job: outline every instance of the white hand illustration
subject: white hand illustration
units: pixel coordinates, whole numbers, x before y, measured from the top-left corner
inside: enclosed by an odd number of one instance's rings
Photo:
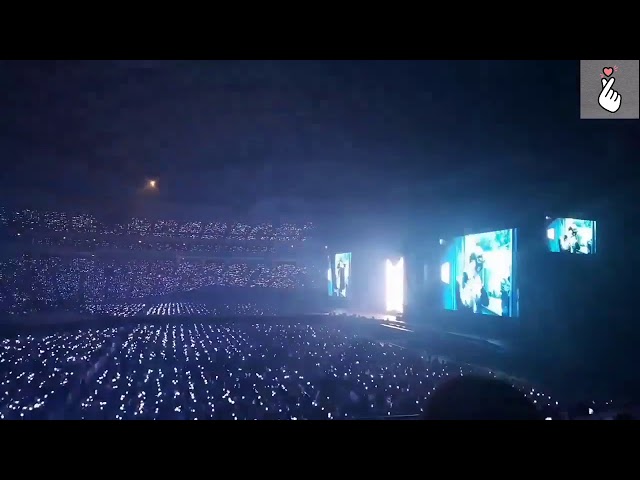
[[[599,105],[605,110],[611,113],[614,113],[618,111],[621,105],[621,95],[616,91],[612,89],[615,78],[612,77],[608,79],[604,78],[601,79],[603,88],[599,96],[598,101]]]

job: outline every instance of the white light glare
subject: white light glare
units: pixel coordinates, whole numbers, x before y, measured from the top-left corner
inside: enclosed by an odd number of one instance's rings
[[[403,313],[404,295],[404,259],[400,257],[400,260],[394,265],[390,259],[386,259],[386,308],[387,312]]]

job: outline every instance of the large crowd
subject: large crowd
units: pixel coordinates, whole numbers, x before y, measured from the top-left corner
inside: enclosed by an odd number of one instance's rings
[[[205,289],[228,287],[282,291],[309,291],[322,285],[321,278],[313,264],[313,255],[297,257],[295,252],[308,252],[303,247],[313,229],[312,223],[255,223],[215,221],[185,221],[138,218],[124,218],[120,223],[85,213],[71,213],[26,209],[17,210],[0,207],[0,244],[7,249],[0,253],[0,314],[25,315],[56,310],[75,311],[89,311],[84,306],[97,309],[118,305],[139,304]],[[243,309],[242,305],[229,302],[221,309],[226,312]]]
[[[82,311],[91,314],[124,318],[139,317],[202,317],[243,317],[266,316],[275,316],[283,313],[283,308],[267,302],[255,302],[245,301],[241,302],[197,303],[191,302],[165,302],[148,304],[142,303],[116,304],[87,304],[82,306]]]
[[[472,374],[474,369],[423,356],[392,344],[373,341],[335,326],[326,325],[255,323],[219,325],[203,323],[183,324],[141,324],[98,330],[85,330],[70,334],[27,335],[4,339],[0,345],[0,419],[369,419],[419,416],[437,384],[445,378]],[[523,393],[549,412],[558,404],[551,396],[527,388]]]
[[[402,346],[361,336],[352,329],[331,324],[283,323],[283,305],[311,307],[303,301],[293,302],[289,294],[315,291],[326,287],[321,270],[296,260],[296,255],[277,256],[282,250],[302,246],[314,227],[310,224],[247,224],[235,222],[185,222],[132,218],[119,225],[90,216],[28,210],[12,211],[0,208],[0,243],[8,249],[0,259],[0,313],[22,322],[22,315],[62,310],[80,319],[94,315],[130,319],[116,327],[43,335],[20,335],[0,340],[0,419],[337,419],[422,418],[433,392],[444,379],[472,377],[480,370],[423,355]],[[544,418],[561,418],[558,400],[529,386],[518,384],[520,398],[527,398]],[[203,317],[277,317],[269,322],[212,324]],[[209,299],[217,294],[222,301],[204,303],[186,300],[203,294]],[[246,292],[268,292],[259,303]],[[180,317],[170,323],[156,317]],[[270,298],[275,291],[287,298]]]
[[[99,218],[93,215],[85,213],[76,214],[28,209],[16,210],[0,207],[0,233],[17,236],[36,234],[40,236],[53,233],[52,238],[61,238],[58,234],[94,234],[101,237],[132,236],[149,239],[161,239],[176,238],[198,240],[223,240],[249,242],[253,241],[296,242],[307,240],[313,229],[313,224],[309,222],[301,224],[291,223],[274,224],[269,222],[250,224],[244,222],[206,221],[183,221],[160,219],[130,218],[118,223]]]
[[[65,237],[34,237],[27,239],[35,249],[39,248],[46,249],[56,248],[96,253],[101,252],[128,252],[183,253],[198,256],[226,255],[272,257],[278,254],[287,254],[293,246],[272,244],[266,245],[262,243],[233,244],[221,243],[217,241],[185,241],[178,239],[159,241],[140,239],[133,241],[129,238],[123,237],[112,238],[95,235],[90,238]]]
[[[0,312],[19,314],[31,313],[64,305],[121,303],[127,300],[156,297],[193,291],[207,287],[252,287],[282,290],[295,290],[313,288],[318,278],[307,274],[307,268],[293,263],[283,263],[269,264],[234,261],[145,260],[107,259],[95,257],[81,258],[63,257],[33,258],[23,256],[16,259],[0,261]]]

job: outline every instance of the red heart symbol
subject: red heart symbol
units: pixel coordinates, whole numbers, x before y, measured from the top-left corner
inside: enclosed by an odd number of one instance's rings
[[[604,74],[608,77],[609,76],[613,73],[613,68],[609,67],[605,67],[607,68],[603,68],[603,70]]]

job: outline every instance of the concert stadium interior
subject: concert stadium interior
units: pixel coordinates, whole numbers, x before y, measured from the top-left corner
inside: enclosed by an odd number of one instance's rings
[[[205,171],[198,167],[178,180],[146,167],[121,196],[78,191],[63,200],[46,201],[29,186],[7,187],[0,198],[0,419],[131,419],[420,420],[440,418],[584,420],[637,418],[640,413],[640,383],[633,368],[627,368],[637,357],[630,313],[620,304],[602,299],[619,298],[618,272],[638,255],[612,241],[625,235],[623,190],[567,200],[562,181],[540,194],[538,185],[514,187],[490,198],[488,189],[454,197],[447,194],[456,179],[426,194],[427,187],[407,183],[388,195],[372,185],[352,188],[378,192],[377,204],[328,198],[352,183],[315,171],[328,195],[319,194],[300,176],[296,194],[255,193],[251,209],[239,209],[243,197],[271,174],[229,173],[209,199],[183,202]],[[471,400],[492,395],[494,386],[498,411],[478,406],[464,408],[445,396],[457,391]],[[518,395],[523,408],[512,413],[508,394]],[[526,194],[527,204],[505,201]],[[395,202],[404,188],[411,194]],[[462,384],[468,378],[485,384]]]

